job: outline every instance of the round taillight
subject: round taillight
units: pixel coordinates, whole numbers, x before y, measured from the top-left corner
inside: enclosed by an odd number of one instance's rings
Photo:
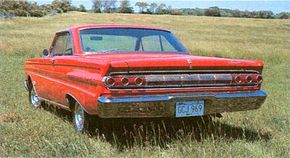
[[[242,81],[240,76],[235,76],[234,81],[235,79],[235,82],[239,84],[239,83],[243,82]]]
[[[111,78],[107,78],[106,80],[106,84],[110,86],[113,86],[115,83],[115,79]]]
[[[253,80],[252,76],[247,76],[246,79],[247,83],[251,83]]]
[[[129,83],[129,79],[124,77],[121,79],[122,84],[125,86],[127,86]]]
[[[135,79],[135,84],[139,86],[141,86],[144,82],[144,80],[143,79],[138,77],[138,78]]]
[[[258,75],[256,78],[257,83],[262,83],[263,79],[261,75]]]

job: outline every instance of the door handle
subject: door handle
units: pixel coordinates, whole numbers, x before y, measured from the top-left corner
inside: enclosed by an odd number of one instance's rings
[[[51,64],[54,64],[55,63],[55,59],[52,59],[51,62]]]

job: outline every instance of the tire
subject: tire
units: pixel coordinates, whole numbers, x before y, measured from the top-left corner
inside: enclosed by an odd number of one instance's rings
[[[73,112],[73,119],[74,129],[78,132],[90,132],[94,129],[95,125],[95,118],[91,115],[87,114],[86,112],[81,105],[77,102],[75,102]]]
[[[35,90],[32,84],[31,83],[31,87],[29,89],[29,102],[32,108],[39,108],[41,105],[41,101],[36,92],[35,91]]]

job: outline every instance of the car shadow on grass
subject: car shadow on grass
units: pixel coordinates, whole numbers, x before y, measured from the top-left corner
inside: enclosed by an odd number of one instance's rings
[[[138,146],[144,147],[145,146],[158,146],[162,148],[167,148],[169,144],[175,141],[189,141],[202,142],[206,139],[216,140],[221,139],[230,141],[239,140],[245,140],[251,142],[262,140],[269,141],[272,137],[271,132],[260,131],[256,131],[249,129],[223,123],[218,120],[219,119],[208,116],[203,117],[187,118],[177,119],[169,118],[147,119],[96,119],[96,124],[95,128],[87,130],[87,134],[92,137],[106,141],[121,150]],[[52,112],[66,121],[71,121],[71,114],[54,108],[45,108],[45,110]]]
[[[199,117],[197,118],[169,119],[120,119],[98,120],[99,123],[94,131],[89,133],[92,135],[105,140],[116,146],[121,150],[125,148],[129,148],[137,146],[149,146],[147,145],[159,146],[165,148],[171,143],[177,140],[182,141],[192,141],[201,142],[208,138],[215,140],[222,138],[228,140],[228,141],[241,140],[251,141],[266,140],[266,141],[271,139],[271,133],[267,132],[254,131],[250,129],[240,127],[226,124],[219,121],[215,119],[211,119],[210,117]]]

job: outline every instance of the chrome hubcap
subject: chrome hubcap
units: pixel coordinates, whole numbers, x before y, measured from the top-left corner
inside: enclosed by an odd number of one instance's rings
[[[84,128],[84,112],[82,108],[80,107],[82,106],[76,105],[75,108],[74,117],[75,127],[77,131],[82,131]]]
[[[34,90],[31,90],[31,94],[30,98],[31,96],[31,101],[32,107],[36,108],[40,106],[41,104],[41,102],[39,98],[36,94]]]

